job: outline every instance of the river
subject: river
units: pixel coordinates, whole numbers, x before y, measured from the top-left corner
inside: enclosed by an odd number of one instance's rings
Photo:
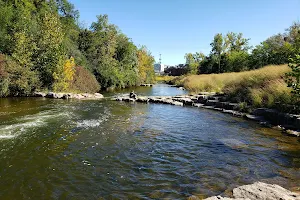
[[[59,100],[36,98],[2,98],[0,104],[0,199],[184,199],[193,194],[203,197],[225,193],[234,187],[259,181],[270,183],[276,183],[289,189],[300,185],[300,141],[296,138],[284,136],[278,131],[262,127],[258,124],[212,110],[166,105],[117,102],[106,100],[95,101]],[[182,94],[186,92],[166,85],[156,85],[152,87],[135,88],[136,93],[143,95],[172,95]],[[117,93],[107,93],[106,97]],[[118,93],[129,92],[125,90]]]

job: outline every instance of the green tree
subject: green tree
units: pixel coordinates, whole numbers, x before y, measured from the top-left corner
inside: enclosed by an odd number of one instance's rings
[[[290,61],[289,66],[290,66],[292,70],[291,72],[287,74],[287,79],[288,87],[290,87],[292,88],[292,92],[294,95],[298,103],[299,103],[300,97],[300,55],[296,55],[295,58],[290,58]]]
[[[223,36],[223,35],[219,33],[215,35],[212,43],[210,44],[212,48],[211,53],[217,57],[218,61],[218,73],[220,73],[221,67],[221,56],[224,51],[226,46],[224,45],[226,45],[224,41]]]
[[[39,72],[41,81],[43,86],[48,88],[52,87],[54,80],[53,74],[59,69],[57,68],[63,68],[65,58],[65,54],[63,46],[64,34],[62,30],[62,26],[57,15],[57,14],[48,11],[44,11],[46,12],[40,14],[39,23],[39,33],[37,37],[37,49],[35,52],[35,69]]]

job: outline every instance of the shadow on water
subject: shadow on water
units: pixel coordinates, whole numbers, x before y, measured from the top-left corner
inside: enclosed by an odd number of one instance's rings
[[[284,136],[277,131],[261,127],[257,124],[214,111],[167,105],[141,104],[107,101],[69,101],[32,98],[0,99],[0,176],[1,180],[0,191],[1,199],[160,199],[164,198],[183,199],[193,194],[201,196],[207,196],[219,194],[236,186],[251,183],[258,180],[281,185],[287,188],[292,188],[300,185],[300,145],[297,139]],[[139,88],[134,91],[143,95],[170,95],[183,94],[183,91],[163,85],[159,85],[152,88]]]

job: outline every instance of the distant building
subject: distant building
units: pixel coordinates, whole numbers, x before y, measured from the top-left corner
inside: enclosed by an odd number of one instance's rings
[[[159,63],[155,64],[154,65],[154,69],[155,73],[163,73],[165,68],[163,64]]]
[[[156,74],[163,74],[165,69],[165,67],[162,63],[161,55],[160,53],[159,63],[154,64],[154,70]]]

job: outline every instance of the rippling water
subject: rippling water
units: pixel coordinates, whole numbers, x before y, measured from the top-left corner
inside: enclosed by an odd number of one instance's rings
[[[223,193],[239,185],[252,183],[258,180],[271,183],[276,183],[287,188],[293,188],[300,185],[300,142],[295,138],[283,136],[280,132],[262,127],[257,124],[210,110],[154,104],[135,104],[105,100],[101,101],[73,101],[32,98],[0,99],[0,199],[184,199],[193,194],[202,197]],[[152,88],[135,88],[136,93],[146,95],[171,95],[182,94],[186,92],[163,85],[158,85]]]

